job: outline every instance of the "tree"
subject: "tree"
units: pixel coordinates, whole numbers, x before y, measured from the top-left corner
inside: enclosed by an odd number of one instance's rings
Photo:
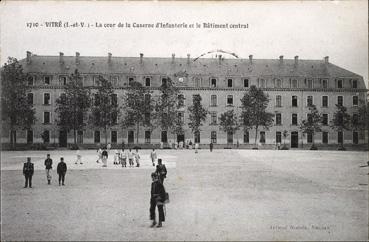
[[[156,119],[158,126],[160,126],[162,130],[170,130],[174,134],[183,134],[183,122],[179,115],[179,110],[182,106],[181,104],[183,100],[179,100],[180,91],[175,85],[174,87],[172,80],[168,77],[164,83],[160,86],[159,90],[160,92],[155,108]]]
[[[314,136],[316,132],[320,132],[322,131],[321,126],[322,120],[322,116],[317,109],[315,105],[309,105],[309,113],[307,113],[307,118],[301,121],[300,128],[300,129],[303,133],[307,133],[308,135],[312,135],[312,145],[311,149],[316,149],[314,142]]]
[[[2,116],[4,121],[9,123],[10,139],[11,148],[15,150],[16,144],[16,129],[30,129],[36,119],[35,116],[35,111],[33,107],[33,102],[29,101],[27,95],[31,88],[27,82],[28,78],[33,78],[27,74],[23,73],[22,65],[18,62],[16,58],[9,57],[7,63],[2,67],[1,72],[1,102]]]
[[[359,106],[356,113],[352,116],[352,122],[351,124],[353,129],[355,130],[359,130],[363,131],[368,130],[369,122],[369,103],[364,103],[366,102],[362,101]],[[357,116],[354,115],[356,114]]]
[[[112,83],[100,76],[99,77],[99,85],[97,88],[97,92],[95,95],[94,104],[92,107],[92,112],[90,117],[90,121],[93,125],[104,129],[105,139],[105,146],[107,143],[107,130],[111,128],[112,126],[117,124],[119,113],[119,108],[117,98],[113,88]]]
[[[74,73],[69,76],[69,81],[64,87],[64,93],[56,101],[56,111],[58,115],[57,125],[67,132],[73,129],[74,140],[74,144],[78,143],[76,139],[77,131],[82,130],[86,126],[86,122],[84,122],[86,119],[91,105],[90,90],[83,86],[83,79],[77,69],[76,69]]]
[[[338,132],[342,132],[345,130],[350,130],[350,116],[347,112],[347,108],[341,105],[336,104],[337,111],[334,114],[330,124],[331,128],[337,131]],[[341,145],[340,149],[344,149],[343,142],[344,138],[342,137],[341,141]]]
[[[220,119],[220,121],[219,126],[220,124],[220,129],[227,133],[231,133],[233,134],[240,128],[237,115],[234,111],[235,110],[229,110],[221,114]]]
[[[189,118],[190,122],[188,124],[195,136],[197,138],[200,133],[200,128],[205,121],[208,113],[208,111],[203,107],[201,103],[202,99],[200,95],[196,94],[197,95],[193,95],[193,103],[192,105],[188,107],[189,114]]]
[[[259,127],[263,127],[264,129],[268,130],[271,125],[272,127],[274,114],[266,111],[269,101],[268,95],[264,93],[261,89],[259,89],[253,85],[250,88],[248,92],[246,92],[241,100],[241,106],[242,110],[240,120],[241,118],[241,125],[246,129],[255,129],[255,144],[256,146],[258,131]]]
[[[122,122],[122,127],[125,128],[129,127],[136,126],[136,143],[138,144],[139,129],[140,125],[147,127],[152,127],[152,119],[154,107],[151,96],[151,93],[149,89],[142,86],[142,84],[138,82],[131,82],[126,92],[123,97],[124,101],[124,114]]]

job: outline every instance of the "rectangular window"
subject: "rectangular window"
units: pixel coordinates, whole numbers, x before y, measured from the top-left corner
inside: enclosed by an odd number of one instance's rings
[[[358,144],[359,142],[358,136],[358,132],[356,131],[354,131],[353,134],[353,144]]]
[[[357,88],[357,80],[352,80],[352,88]]]
[[[341,80],[337,80],[337,88],[343,88],[343,80],[339,79]]]
[[[244,131],[243,142],[244,143],[246,144],[249,143],[249,132],[248,131]]]
[[[129,86],[133,84],[132,83],[135,81],[134,77],[129,77],[128,80],[128,84]]]
[[[308,88],[313,88],[313,80],[312,79],[309,79],[307,80]]]
[[[308,133],[307,136],[307,143],[312,143],[313,137],[312,133]]]
[[[167,78],[162,78],[162,85],[165,86],[167,85]]]
[[[322,88],[328,88],[328,80],[327,79],[323,79],[322,82]]]
[[[46,124],[50,124],[50,112],[44,112],[43,119],[44,122],[42,123]]]
[[[260,131],[260,141],[259,139],[260,143],[265,143],[265,132],[264,131]]]
[[[194,137],[195,144],[196,143],[200,143],[200,132],[195,132]]]
[[[144,126],[150,126],[150,125],[151,119],[150,121],[151,117],[150,113],[145,113],[144,118]]]
[[[232,106],[233,104],[233,95],[227,95],[227,106]]]
[[[276,113],[276,125],[281,125],[282,124],[281,121],[281,113]]]
[[[151,131],[150,130],[146,130],[145,133],[145,142],[146,144],[150,144],[151,142]]]
[[[328,144],[328,132],[322,132],[322,143],[324,144]]]
[[[151,85],[151,78],[150,77],[146,77],[145,80],[145,85],[146,87],[150,87]]]
[[[218,143],[217,142],[217,135],[216,131],[211,131],[211,142],[214,144]]]
[[[51,77],[49,76],[45,76],[44,79],[44,84],[46,85],[50,85],[51,83]]]
[[[216,86],[217,88],[217,80],[214,78],[212,78],[211,81],[211,87],[215,88]]]
[[[82,144],[83,144],[83,131],[82,130],[78,130],[77,133],[77,143]]]
[[[50,141],[50,134],[49,130],[44,130],[43,134],[42,135],[42,136],[44,143],[49,143]]]
[[[184,112],[178,112],[177,115],[178,121],[183,124],[184,122]]]
[[[244,79],[243,81],[245,89],[246,88],[250,87],[249,86],[249,79]]]
[[[65,76],[60,76],[59,79],[60,85],[67,85],[67,77]]]
[[[211,104],[209,105],[213,106],[217,106],[217,95],[211,95]]]
[[[161,142],[166,143],[167,143],[168,139],[167,141],[167,131],[161,131]]]
[[[33,130],[27,130],[27,144],[32,144],[33,142]]]
[[[353,96],[353,106],[357,106],[358,104],[358,96]]]
[[[328,107],[328,96],[322,96],[322,107]]]
[[[94,94],[94,104],[95,106],[99,106],[100,104],[100,98],[98,94]]]
[[[179,107],[183,107],[184,105],[184,103],[185,99],[183,94],[179,94],[178,97],[178,105]]]
[[[281,88],[282,86],[282,81],[280,79],[276,79],[275,82],[275,87],[277,88]]]
[[[261,88],[265,88],[266,86],[266,81],[264,79],[260,79],[259,82],[259,87]]]
[[[326,126],[328,125],[328,114],[322,114],[322,124]]]
[[[358,115],[359,114],[355,113],[352,115],[352,126],[356,127],[358,124]]]
[[[211,123],[209,124],[213,125],[216,125],[217,123],[217,113],[216,112],[212,112],[210,113],[211,117]]]
[[[338,139],[339,140],[337,140],[339,144],[342,144],[343,142],[343,132],[338,132],[338,137],[337,135]]]
[[[282,140],[282,136],[281,132],[277,131],[276,134],[276,143],[281,143]]]
[[[312,116],[309,112],[307,115],[307,119],[309,123],[312,123]]]
[[[297,125],[297,114],[292,114],[292,125]]]
[[[307,96],[307,105],[308,107],[313,105],[313,96]]]
[[[111,115],[111,121],[112,125],[116,125],[118,120],[118,113],[116,112],[112,112]]]
[[[343,106],[343,96],[338,96],[337,99],[337,103],[339,106]]]
[[[34,105],[33,104],[33,93],[29,93],[27,94],[27,98],[28,104]]]
[[[111,131],[111,142],[112,144],[116,144],[117,142],[117,131]]]
[[[34,77],[33,76],[29,76],[27,79],[27,83],[29,86],[33,86],[34,84]]]
[[[298,87],[298,83],[296,79],[293,79],[292,82],[292,88],[297,88]]]
[[[51,104],[50,101],[50,93],[44,93],[44,105],[50,105]]]
[[[297,96],[292,96],[292,107],[297,107]]]
[[[282,96],[281,95],[277,95],[276,98],[276,107],[281,107],[282,105]]]
[[[227,79],[227,86],[231,88],[232,86],[233,88],[233,80],[231,79]]]
[[[94,131],[94,143],[100,143],[100,131]]]
[[[111,104],[116,106],[117,104],[117,94],[112,94],[111,97]]]
[[[112,85],[115,86],[117,86],[119,82],[119,76],[110,76],[110,80]]]

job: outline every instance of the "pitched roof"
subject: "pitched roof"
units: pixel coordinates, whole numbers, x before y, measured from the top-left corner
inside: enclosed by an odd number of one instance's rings
[[[218,58],[201,58],[194,61],[191,59],[189,64],[187,64],[187,58],[175,58],[173,63],[171,58],[143,57],[142,65],[140,62],[140,57],[111,57],[111,63],[108,62],[108,57],[86,56],[79,56],[79,63],[77,66],[75,56],[63,56],[64,64],[59,64],[59,56],[42,56],[32,55],[30,64],[26,64],[26,59],[20,60],[26,72],[59,73],[72,73],[76,68],[81,73],[117,74],[148,75],[153,75],[157,74],[164,75],[174,75],[178,73],[193,75],[212,75],[217,76],[221,75],[238,76],[287,76],[322,77],[343,77],[360,78],[361,76],[330,63],[327,63],[323,60],[305,60],[299,59],[296,67],[294,59],[284,59],[282,65],[279,59],[253,59],[251,64],[249,59],[222,59],[220,64]]]

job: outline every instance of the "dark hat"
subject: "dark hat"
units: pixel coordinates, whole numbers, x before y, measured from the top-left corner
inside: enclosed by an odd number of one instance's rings
[[[159,157],[158,162],[162,162],[162,158],[161,160]]]

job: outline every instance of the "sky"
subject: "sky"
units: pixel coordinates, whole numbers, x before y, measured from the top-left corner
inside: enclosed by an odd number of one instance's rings
[[[332,63],[363,76],[368,88],[368,1],[307,1],[207,2],[125,2],[115,1],[103,2],[91,1],[79,2],[9,1],[0,3],[1,31],[0,43],[1,51],[1,63],[5,63],[8,55],[20,59],[25,58],[27,50],[38,55],[57,55],[62,52],[67,56],[79,51],[82,56],[106,56],[109,51],[115,56],[138,56],[141,52],[146,57],[171,57],[173,52],[178,57],[186,57],[188,53],[193,57],[197,57],[206,52],[219,49],[235,53],[241,58],[247,58],[252,54],[255,59],[275,59],[282,55],[287,59],[292,59],[297,55],[301,59],[322,59],[327,55]],[[141,24],[173,23],[187,24],[187,28],[135,28],[132,23]],[[249,28],[204,28],[202,23],[229,24],[246,24]],[[62,27],[46,27],[46,22],[61,21]],[[83,23],[85,27],[64,27],[66,23],[70,26],[74,23]],[[115,27],[105,26],[104,24],[115,24]],[[118,23],[123,23],[123,27],[118,27]],[[130,28],[126,27],[125,23],[131,24]],[[227,58],[234,58],[229,55],[223,55]],[[211,53],[203,57],[212,57]],[[194,24],[194,28],[190,28],[190,24]]]

